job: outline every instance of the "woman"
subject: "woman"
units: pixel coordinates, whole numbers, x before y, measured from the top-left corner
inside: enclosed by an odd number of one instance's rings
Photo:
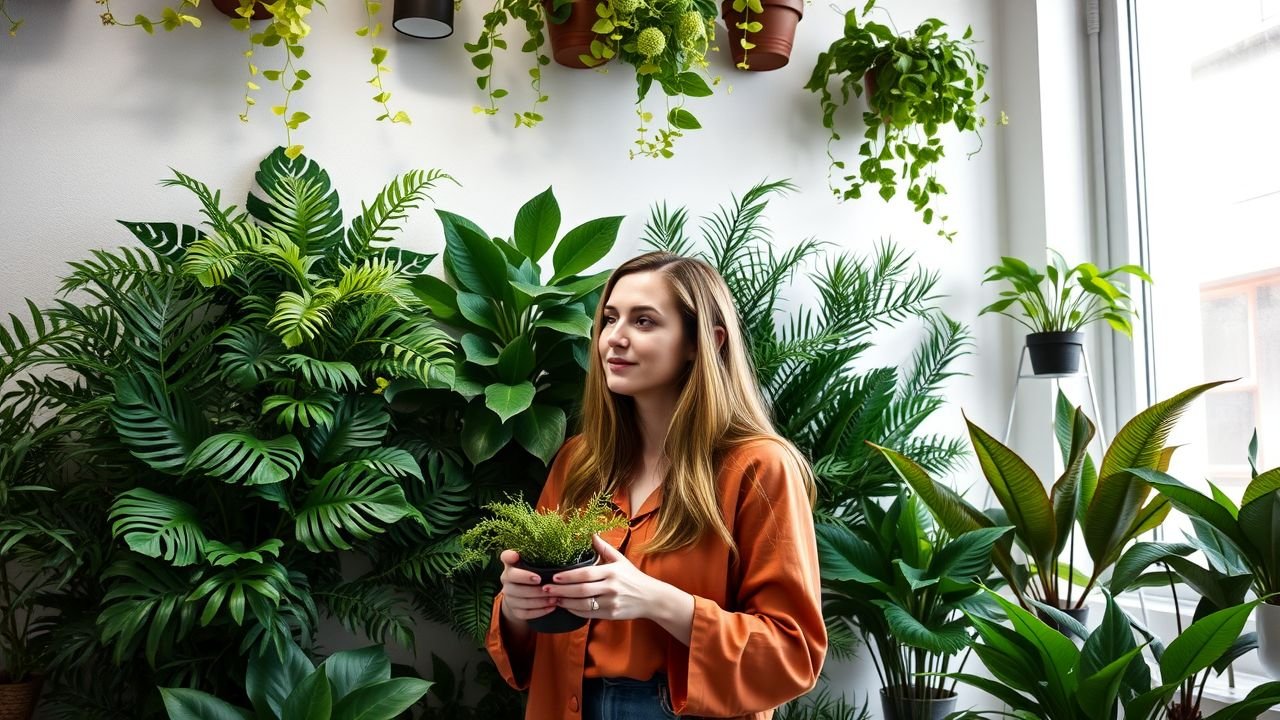
[[[680,716],[768,719],[776,707],[812,689],[819,674],[828,643],[820,605],[819,573],[811,510],[814,480],[802,455],[773,430],[754,376],[730,294],[722,278],[705,262],[654,251],[619,266],[606,283],[594,322],[595,362],[588,368],[582,408],[582,433],[569,439],[556,456],[538,506],[575,508],[603,490],[629,521],[630,526],[593,539],[601,564],[560,573],[554,583],[540,588],[537,575],[517,569],[518,553],[503,551],[502,591],[495,600],[487,647],[501,673],[513,687],[530,690],[527,719],[636,720]],[[559,607],[590,620],[583,629],[566,634],[536,634],[526,623]]]

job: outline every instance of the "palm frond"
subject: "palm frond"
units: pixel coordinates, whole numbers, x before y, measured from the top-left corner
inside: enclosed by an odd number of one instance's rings
[[[234,215],[237,206],[232,205],[225,208],[221,207],[221,191],[211,191],[206,184],[176,170],[172,170],[175,174],[174,178],[161,181],[160,185],[168,187],[177,186],[185,188],[194,194],[202,205],[202,213],[207,217],[207,222],[216,232],[223,233],[228,232],[232,223],[243,219],[243,215]]]
[[[361,204],[361,214],[353,219],[342,248],[343,261],[351,262],[364,258],[375,244],[381,244],[391,241],[390,234],[400,230],[399,223],[405,219],[409,210],[418,208],[422,200],[429,199],[428,191],[434,188],[438,182],[445,180],[456,182],[452,177],[442,171],[433,169],[428,171],[412,170],[395,179],[379,192],[371,205]]]
[[[342,584],[330,590],[316,592],[315,596],[324,604],[329,613],[351,632],[360,633],[374,641],[383,644],[393,641],[408,649],[415,649],[414,621],[408,600],[392,585],[374,583],[364,578]]]

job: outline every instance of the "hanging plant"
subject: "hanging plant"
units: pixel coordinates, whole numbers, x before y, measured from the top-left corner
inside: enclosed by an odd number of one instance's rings
[[[487,94],[488,105],[473,105],[473,113],[493,116],[499,112],[498,101],[510,94],[507,90],[496,85],[494,81],[494,50],[507,50],[508,44],[503,35],[503,28],[510,21],[522,22],[530,38],[522,45],[522,51],[533,56],[533,62],[528,72],[535,99],[529,110],[514,113],[515,127],[535,127],[544,117],[537,112],[538,106],[549,99],[541,87],[541,68],[551,63],[544,50],[547,23],[543,5],[535,0],[495,0],[492,9],[484,15],[481,33],[474,43],[464,43],[464,48],[472,55],[471,62],[481,73],[476,79],[477,85]],[[567,5],[567,0],[561,0],[560,5]]]
[[[947,190],[936,178],[936,164],[945,154],[939,131],[949,123],[961,131],[977,133],[986,120],[977,114],[977,107],[990,98],[982,90],[988,68],[975,57],[970,26],[959,39],[949,36],[941,19],[928,18],[908,34],[900,34],[891,27],[866,20],[876,1],[869,0],[860,12],[855,9],[846,12],[844,34],[820,54],[806,89],[819,93],[824,127],[830,131],[828,155],[831,171],[846,171],[846,164],[831,154],[830,145],[841,139],[835,124],[836,112],[848,102],[850,94],[867,97],[868,110],[862,114],[866,128],[857,169],[830,183],[834,194],[843,199],[860,198],[866,185],[878,185],[880,196],[887,201],[897,194],[900,181],[907,184],[906,197],[929,225],[936,215],[930,201]],[[937,234],[950,240],[955,234],[945,229],[946,215]],[[839,79],[839,101],[829,87],[831,79]]]
[[[592,29],[598,34],[598,40],[590,45],[591,56],[583,60],[594,67],[617,57],[635,68],[637,89],[638,138],[631,156],[672,158],[674,141],[683,135],[683,131],[700,129],[701,125],[694,115],[684,107],[684,98],[708,96],[712,94],[711,86],[719,83],[720,77],[710,78],[710,85],[703,77],[709,64],[706,58],[707,52],[717,50],[712,45],[716,12],[715,4],[708,0],[606,0],[595,5],[598,19]],[[653,115],[645,109],[644,103],[655,82],[663,91],[667,101],[666,126],[651,134]],[[678,98],[678,103],[673,108],[670,98]]]
[[[271,107],[273,114],[281,118],[286,132],[286,155],[293,160],[302,153],[304,145],[294,142],[293,133],[312,116],[291,106],[293,95],[303,89],[312,76],[299,62],[305,53],[304,40],[312,30],[307,18],[316,6],[325,7],[324,0],[275,0],[269,3],[262,0],[212,0],[212,4],[220,11],[230,16],[232,27],[248,34],[249,46],[244,52],[248,75],[245,85],[244,108],[239,115],[241,121],[248,122],[250,111],[257,101],[253,93],[262,89],[258,82],[260,78],[279,85],[284,94],[283,101]],[[374,0],[364,0],[365,24],[355,30],[357,36],[369,38],[371,45],[370,61],[374,68],[374,75],[367,81],[376,91],[371,97],[381,110],[376,120],[410,124],[412,120],[404,110],[393,110],[389,103],[391,93],[383,87],[383,75],[391,71],[385,64],[388,49],[377,46],[376,39],[382,31],[382,24],[375,19],[383,4]],[[177,4],[164,7],[157,19],[138,13],[131,22],[120,21],[111,10],[111,0],[94,0],[105,8],[102,18],[103,24],[125,27],[137,27],[152,35],[158,27],[169,32],[185,25],[201,28],[201,20],[190,13],[199,6],[201,0],[181,0]],[[282,60],[275,68],[260,68],[255,61],[259,48],[273,48],[282,46]],[[250,23],[255,20],[270,20],[261,31],[254,31]]]

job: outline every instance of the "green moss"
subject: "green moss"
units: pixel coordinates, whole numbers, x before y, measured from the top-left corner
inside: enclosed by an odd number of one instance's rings
[[[562,512],[558,509],[536,510],[525,502],[511,499],[486,505],[493,517],[481,521],[461,536],[463,550],[459,568],[486,561],[496,552],[511,549],[519,553],[523,562],[540,567],[562,567],[576,563],[589,553],[592,545],[592,535],[625,526],[626,518],[616,515],[605,494],[599,494],[586,507]]]

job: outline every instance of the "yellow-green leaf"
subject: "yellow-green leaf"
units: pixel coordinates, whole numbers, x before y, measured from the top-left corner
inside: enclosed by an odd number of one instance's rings
[[[295,159],[303,152],[303,146],[300,144],[296,144],[288,147],[285,151],[286,156],[291,159]]]

